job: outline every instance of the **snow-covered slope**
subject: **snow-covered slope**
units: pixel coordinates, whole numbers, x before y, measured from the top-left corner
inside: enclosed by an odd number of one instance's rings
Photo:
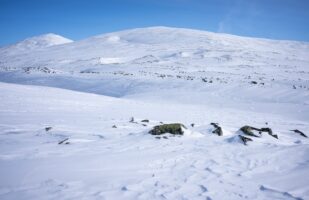
[[[12,45],[6,47],[0,48],[0,54],[1,56],[5,56],[6,54],[13,55],[25,53],[28,54],[33,51],[38,50],[44,49],[44,48],[57,45],[65,44],[73,42],[73,41],[67,38],[51,33],[47,34],[46,34],[28,38],[22,41]]]
[[[105,34],[73,42],[63,40],[60,45],[43,45],[36,46],[31,42],[23,42],[0,50],[0,178],[0,199],[39,199],[43,196],[47,199],[305,199],[309,198],[309,184],[306,178],[309,174],[308,139],[289,130],[298,129],[309,135],[309,43],[251,38],[186,29],[163,27],[150,27]],[[188,129],[184,137],[170,137],[158,139],[148,134],[149,129],[161,123],[177,122],[185,124]],[[255,138],[245,147],[239,140],[239,128],[245,125],[270,127],[279,139],[263,134],[262,138]],[[212,134],[211,122],[218,122],[223,127],[223,137]],[[140,123],[144,119],[149,119],[150,123]],[[49,132],[43,129],[49,126],[53,127]],[[133,116],[136,123],[128,122]],[[62,145],[57,143],[68,138]]]
[[[309,59],[309,44],[305,42],[279,41],[250,38],[194,30],[162,27],[145,28],[129,30],[96,36],[91,38],[62,45],[53,46],[39,50],[4,56],[0,53],[0,81],[51,86],[119,97],[172,100],[216,106],[233,107],[274,112],[280,114],[283,106],[293,115],[304,120],[308,119],[307,109],[308,105],[309,77],[308,67]],[[261,102],[262,106],[252,106]],[[276,101],[275,105],[268,104]]]
[[[279,136],[279,140],[266,135],[245,146],[239,141],[237,134],[238,128],[246,123],[265,127],[265,115],[254,112],[242,112],[234,109],[220,110],[205,106],[174,103],[169,104],[151,103],[109,97],[46,87],[28,86],[0,83],[1,100],[0,109],[0,153],[0,195],[1,199],[133,199],[272,199],[307,199],[309,195],[309,187],[307,178],[309,174],[308,165],[309,140],[289,131],[289,129],[296,127],[308,132],[308,124],[280,116],[269,114],[269,124]],[[161,121],[165,123],[180,121],[188,127],[191,133],[181,137],[170,137],[158,139],[146,132]],[[208,125],[211,120],[220,121],[227,135],[219,137],[211,133],[211,126]],[[150,119],[150,123],[141,123],[142,119]],[[68,143],[57,144],[67,138]],[[128,122],[133,115],[135,123]],[[52,126],[51,130],[45,131],[44,128]],[[192,122],[196,124],[194,128],[190,127]]]

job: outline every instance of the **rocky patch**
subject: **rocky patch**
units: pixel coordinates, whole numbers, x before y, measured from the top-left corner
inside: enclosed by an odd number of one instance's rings
[[[155,135],[160,135],[168,133],[175,135],[183,135],[184,133],[183,129],[187,129],[186,128],[183,124],[178,123],[174,123],[172,124],[168,124],[158,125],[153,128],[153,129],[149,131],[150,134]]]

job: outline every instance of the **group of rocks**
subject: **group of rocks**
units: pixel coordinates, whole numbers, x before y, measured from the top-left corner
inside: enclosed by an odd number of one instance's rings
[[[255,137],[261,137],[263,132],[265,132],[269,134],[271,136],[277,139],[278,139],[278,135],[277,134],[273,134],[272,129],[267,127],[268,128],[257,128],[250,126],[244,126],[240,129],[245,135]],[[247,142],[250,141],[254,141],[250,138],[242,135],[239,135],[240,138],[244,144],[245,145],[247,145]],[[255,133],[256,131],[258,134],[258,135]]]
[[[165,134],[170,134],[174,136],[179,136],[184,134],[184,129],[187,129],[186,126],[180,123],[163,124],[163,122],[160,122],[160,125],[157,125],[152,128],[149,132],[149,134],[154,135],[155,135],[157,139],[164,138],[164,139],[168,139],[168,138]],[[253,141],[254,140],[250,137],[262,137],[262,133],[265,132],[267,133],[271,136],[277,139],[279,139],[277,134],[274,134],[271,128],[266,127],[260,128],[258,128],[246,125],[240,128],[240,132],[243,133],[238,135],[243,144],[246,145],[249,141]],[[218,123],[210,123],[214,128],[212,132],[214,134],[221,136],[223,135],[223,131],[221,125],[220,127]],[[294,129],[293,132],[307,138],[307,135],[297,129]],[[61,140],[58,144],[69,144],[69,138],[64,138],[66,139]],[[150,122],[148,119],[143,119],[145,120],[141,120],[143,126],[144,124]],[[44,131],[48,132],[53,129],[51,128],[53,127],[46,127]],[[132,123],[139,123],[135,121],[133,117],[132,117],[129,122]],[[112,128],[117,128],[117,126],[113,124]],[[191,126],[194,127],[195,123],[192,123]]]
[[[272,129],[267,127],[262,128],[258,128],[246,125],[246,126],[241,127],[240,130],[243,134],[238,135],[243,144],[246,145],[248,141],[252,141],[254,140],[250,137],[262,137],[262,133],[265,132],[269,134],[271,136],[277,139],[278,139],[278,135],[273,133]],[[183,135],[184,131],[183,132],[183,128],[187,129],[186,128],[183,124],[179,123],[175,123],[171,124],[166,124],[158,125],[154,127],[149,132],[150,134],[155,135],[162,135],[168,133],[174,135]],[[220,127],[218,123],[211,123],[211,124],[214,128],[215,129],[211,132],[217,135],[222,137],[223,133],[222,127]],[[292,131],[299,134],[304,137],[307,137],[304,133],[296,129],[294,130],[290,130]],[[191,124],[192,128],[195,124]]]

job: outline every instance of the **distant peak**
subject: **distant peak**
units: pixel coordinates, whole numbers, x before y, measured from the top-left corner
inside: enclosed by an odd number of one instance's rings
[[[73,41],[69,39],[59,35],[52,33],[46,33],[48,34],[44,34],[28,38],[15,44],[10,46],[10,48],[16,48],[20,50],[24,50],[39,49],[52,46],[64,44],[73,42]]]

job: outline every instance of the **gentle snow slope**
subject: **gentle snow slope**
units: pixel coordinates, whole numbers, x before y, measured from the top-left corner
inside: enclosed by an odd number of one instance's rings
[[[183,104],[161,104],[119,99],[97,95],[44,87],[24,86],[1,83],[0,88],[1,95],[0,114],[1,123],[0,142],[0,199],[7,199],[202,199],[309,199],[308,175],[309,160],[307,156],[309,152],[308,140],[288,131],[293,126],[309,132],[308,123],[289,122],[277,116],[273,116],[272,127],[279,136],[279,141],[266,135],[245,146],[240,143],[235,133],[241,124],[245,123],[245,115],[254,118],[254,125],[263,126],[263,115],[248,112],[242,113],[235,111],[213,110],[209,108]],[[157,139],[147,133],[153,125],[158,124],[160,119],[164,122],[180,121],[188,125],[194,120],[196,127],[190,129],[191,134],[181,137],[170,137],[166,139]],[[223,124],[224,130],[230,132],[230,135],[219,137],[210,133],[209,117],[230,121]],[[140,121],[146,118],[151,120],[144,127]],[[69,138],[69,144],[57,144],[65,138]],[[130,116],[135,116],[136,123],[129,123]],[[54,127],[49,131],[43,129],[48,126]],[[114,124],[118,128],[111,128]]]

